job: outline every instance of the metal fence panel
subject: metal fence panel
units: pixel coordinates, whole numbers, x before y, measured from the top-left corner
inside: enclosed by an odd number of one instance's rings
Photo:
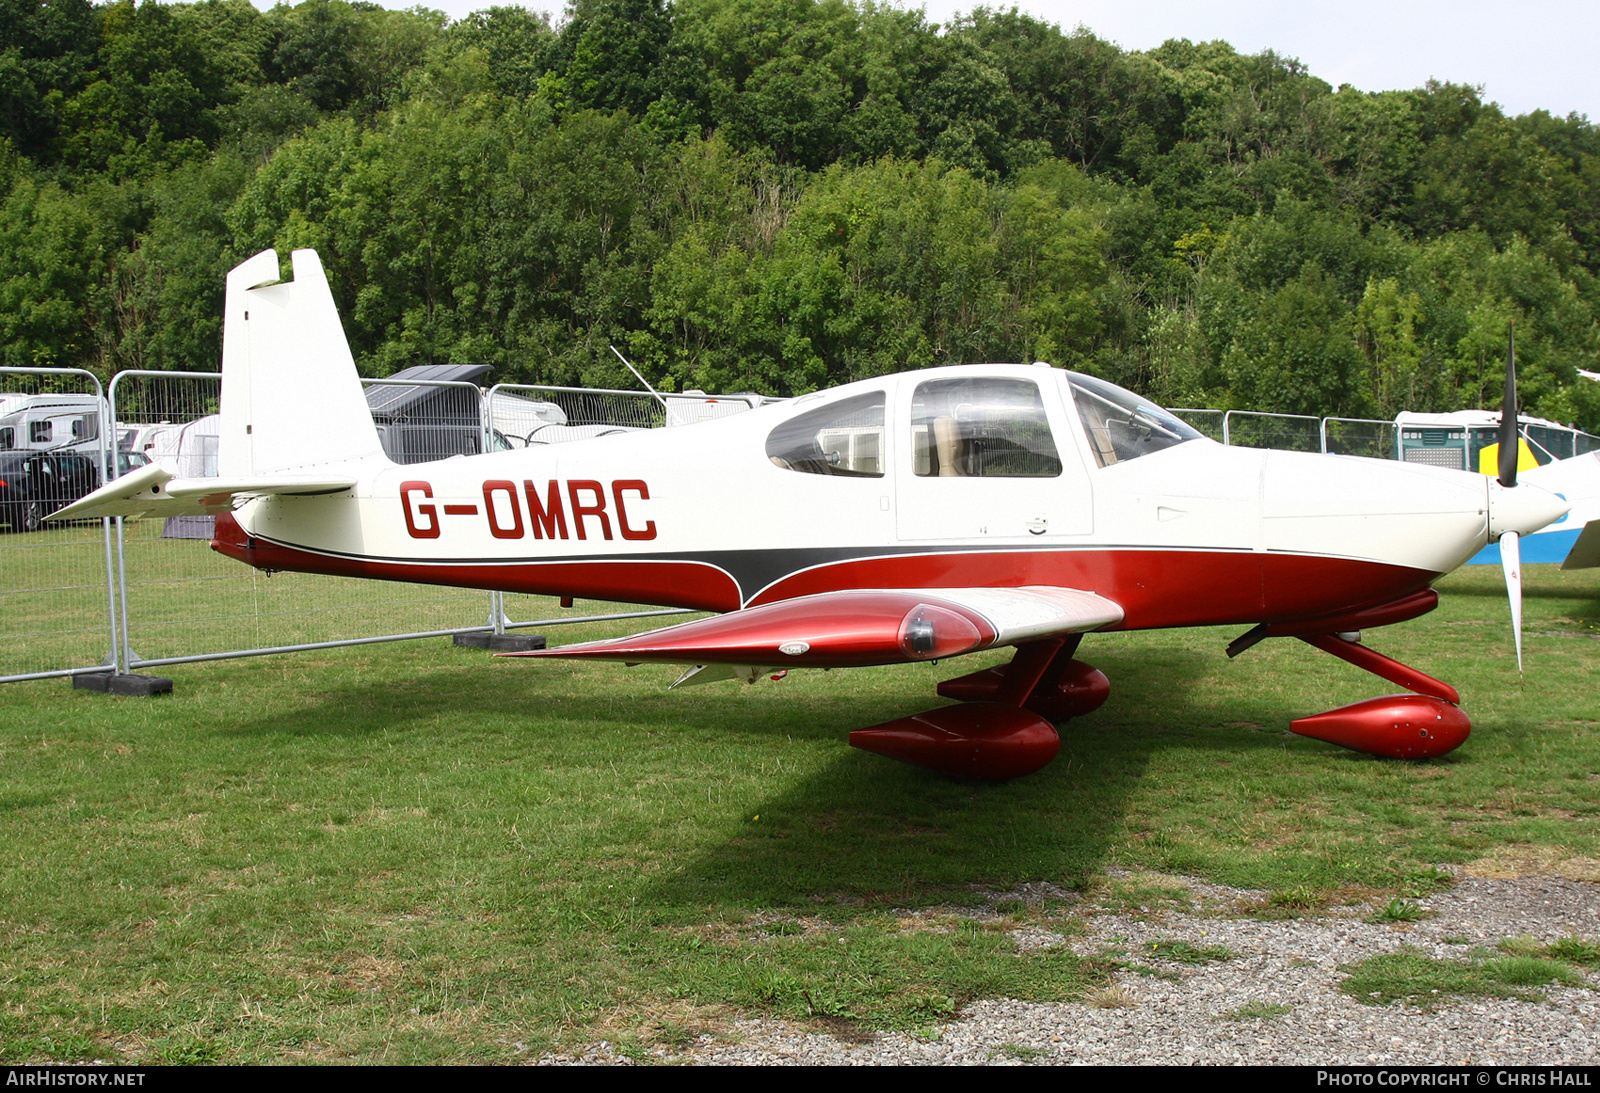
[[[73,369],[0,369],[0,681],[102,671],[116,644],[114,597],[111,576],[111,533],[108,521],[46,522],[43,517],[98,487],[107,471],[114,438],[101,386],[90,372]]]
[[[511,447],[537,446],[662,427],[668,423],[667,407],[660,398],[645,392],[601,389],[580,389],[537,385],[497,384],[486,393],[484,404],[490,426]]]
[[[1209,438],[1222,443],[1224,438],[1223,427],[1224,412],[1220,410],[1186,408],[1170,409],[1170,412],[1181,420]]]
[[[1322,419],[1322,450],[1331,454],[1343,454],[1394,460],[1398,458],[1398,431],[1394,421],[1329,417]]]
[[[1321,448],[1320,419],[1312,416],[1230,410],[1223,416],[1224,443],[1240,446],[1294,451],[1317,452]]]
[[[208,516],[123,522],[120,546],[128,667],[242,655],[250,652],[484,628],[489,613],[490,599],[483,591],[295,573],[266,574],[210,551],[214,523]],[[137,435],[152,456],[177,460],[181,474],[204,477],[216,475],[216,410],[220,381],[219,374],[126,372],[114,378],[110,396],[121,421],[146,429]],[[415,431],[395,430],[403,452],[426,455],[433,444],[449,455],[448,445],[463,442],[457,422],[438,411],[417,411]],[[472,427],[471,445],[481,442],[481,428]]]
[[[496,447],[491,438],[486,444],[485,408],[482,390],[471,382],[440,380],[397,381],[380,379],[361,380],[384,451],[398,464],[414,464],[463,455],[474,455]]]

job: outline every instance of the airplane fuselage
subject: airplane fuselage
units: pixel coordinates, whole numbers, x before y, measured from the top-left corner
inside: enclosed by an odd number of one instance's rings
[[[1052,586],[1093,590],[1123,606],[1121,629],[1296,620],[1394,600],[1421,589],[1480,549],[1488,539],[1488,481],[1481,476],[1393,462],[1227,447],[1191,435],[1152,445],[1139,414],[1117,418],[1065,372],[1040,366],[981,365],[910,373],[862,382],[705,424],[402,466],[370,459],[354,489],[322,498],[257,499],[219,525],[217,549],[259,567],[727,611],[840,589]],[[982,403],[996,390],[1012,412]]]

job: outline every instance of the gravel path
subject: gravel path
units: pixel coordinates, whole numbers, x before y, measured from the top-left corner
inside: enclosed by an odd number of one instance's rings
[[[998,999],[975,1003],[927,1039],[891,1032],[857,1043],[805,1026],[766,1019],[736,1019],[680,1054],[662,1054],[660,1060],[705,1064],[814,1064],[1203,1063],[1556,1065],[1600,1063],[1600,977],[1591,968],[1587,987],[1542,987],[1543,1002],[1454,997],[1427,1011],[1401,1003],[1366,1005],[1340,991],[1341,965],[1409,948],[1442,959],[1461,959],[1473,946],[1494,947],[1506,939],[1530,937],[1544,944],[1574,935],[1600,940],[1600,883],[1552,876],[1506,877],[1461,875],[1454,886],[1420,901],[1432,916],[1416,923],[1369,923],[1375,905],[1348,907],[1284,921],[1240,916],[1237,909],[1261,901],[1261,894],[1221,888],[1191,879],[1161,878],[1189,888],[1192,909],[1080,907],[1085,932],[1067,939],[1038,928],[1017,932],[1019,946],[1066,944],[1082,954],[1112,953],[1138,963],[1157,974],[1123,971],[1088,1003],[1040,1004]],[[1199,949],[1224,945],[1232,957],[1192,965],[1165,959],[1152,945],[1177,941]],[[576,1056],[546,1057],[544,1063],[627,1062],[603,1042]]]

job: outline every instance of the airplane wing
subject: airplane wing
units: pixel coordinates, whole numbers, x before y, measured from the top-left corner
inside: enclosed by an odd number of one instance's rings
[[[51,520],[115,517],[214,515],[233,511],[238,501],[277,494],[300,495],[338,492],[356,484],[353,477],[277,475],[246,478],[180,478],[160,461],[137,469],[109,483],[49,516]]]
[[[1125,614],[1119,605],[1091,592],[1055,587],[847,590],[796,598],[626,637],[501,656],[566,657],[708,666],[706,672],[689,672],[679,684],[735,676],[754,679],[766,671],[805,667],[816,668],[850,667],[931,660],[1048,637],[1090,631],[1119,623]]]
[[[1591,452],[1565,459],[1558,459],[1534,468],[1519,476],[1522,481],[1556,493],[1571,504],[1570,516],[1556,525],[1551,525],[1521,539],[1521,555],[1524,562],[1561,560],[1563,570],[1600,567],[1600,452]],[[1541,551],[1539,545],[1550,543],[1549,549]],[[1559,553],[1565,543],[1565,556]]]
[[[1565,570],[1600,567],[1600,518],[1588,522],[1572,546],[1561,568]]]

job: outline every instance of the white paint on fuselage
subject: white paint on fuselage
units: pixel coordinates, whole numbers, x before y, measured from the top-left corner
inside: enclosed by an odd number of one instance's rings
[[[911,473],[911,440],[904,414],[912,384],[959,374],[1018,377],[1056,386],[1051,419],[1065,471],[1061,477],[1003,480],[1012,493],[1038,491],[1040,511],[1052,511],[1065,488],[1079,491],[1071,503],[1093,505],[1086,532],[1035,536],[1020,526],[950,533],[941,540],[951,544],[1066,549],[1109,547],[1274,551],[1336,556],[1440,572],[1453,569],[1486,542],[1486,496],[1483,476],[1385,461],[1225,447],[1201,438],[1101,469],[1095,465],[1063,371],[1035,367],[987,365],[922,371],[846,385],[821,395],[692,426],[403,466],[368,459],[359,464],[360,484],[347,494],[321,498],[270,498],[248,504],[238,515],[245,532],[319,552],[428,564],[461,561],[487,563],[807,548],[881,548],[897,546],[898,487]],[[766,456],[766,438],[777,424],[829,402],[874,390],[884,390],[890,417],[883,478],[807,474],[777,466]],[[485,507],[485,482],[513,482],[524,534],[511,539],[493,536]],[[544,499],[553,481],[562,493],[568,536],[554,539],[535,536],[525,491],[529,482]],[[427,482],[439,535],[422,539],[408,531],[401,489],[406,482]],[[580,539],[570,491],[572,482],[600,483],[611,537],[592,514]],[[636,534],[653,523],[651,538],[624,538],[616,497],[618,483],[645,483],[623,489],[627,521]],[[446,515],[445,505],[474,507],[469,515]],[[969,491],[985,480],[948,480]],[[924,479],[911,484],[924,492],[940,480]],[[498,494],[503,530],[508,497]]]
[[[1488,496],[1484,478],[1470,473],[1369,458],[1274,451],[1266,454],[1263,482],[1262,541],[1267,550],[1379,560],[1416,569],[1443,573],[1457,568],[1487,541]]]

